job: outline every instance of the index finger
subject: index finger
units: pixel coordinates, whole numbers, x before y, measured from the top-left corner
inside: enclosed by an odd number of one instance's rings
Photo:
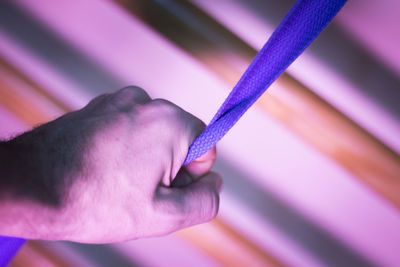
[[[199,158],[188,164],[184,167],[187,172],[195,179],[199,177],[203,176],[209,172],[213,166],[215,162],[216,158],[216,147],[213,147],[213,148]]]

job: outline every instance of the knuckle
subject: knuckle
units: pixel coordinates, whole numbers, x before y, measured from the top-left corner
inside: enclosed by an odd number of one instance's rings
[[[178,127],[181,120],[181,111],[179,107],[168,101],[163,99],[154,99],[150,103],[146,105],[142,111],[145,113],[145,117],[149,119],[154,127],[159,128],[163,128],[163,134],[174,133]]]
[[[174,116],[178,115],[180,112],[180,108],[171,102],[167,100],[163,99],[155,99],[151,101],[150,105],[158,114],[158,115],[167,117]]]
[[[113,95],[110,102],[113,106],[122,111],[129,111],[139,104],[145,101],[149,98],[146,92],[142,89],[138,87],[134,86],[129,86],[121,89],[115,93]]]
[[[127,87],[123,88],[114,93],[114,95],[112,99],[115,102],[117,102],[122,99],[126,99],[128,97],[132,97],[135,93],[134,94],[134,89],[131,89],[130,87]]]
[[[196,136],[204,130],[206,126],[204,122],[184,110],[178,106],[164,99],[153,99],[150,104],[150,109],[157,115],[160,120],[166,121],[175,128],[180,129],[181,133],[187,133],[192,136]]]
[[[136,86],[128,86],[126,87],[125,87],[116,92],[117,95],[122,96],[134,96],[138,94],[142,94],[146,92],[141,88]]]

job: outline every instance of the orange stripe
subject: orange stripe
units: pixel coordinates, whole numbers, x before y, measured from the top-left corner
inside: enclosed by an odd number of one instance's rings
[[[51,118],[42,112],[36,107],[32,106],[30,102],[25,99],[14,90],[12,88],[4,78],[0,76],[0,104],[8,109],[17,116],[23,121],[27,124],[32,126],[46,122]]]
[[[265,95],[259,99],[258,104],[265,111],[281,121],[290,129],[325,154],[340,164],[371,188],[400,208],[400,157],[396,153],[370,134],[327,103],[323,102],[320,98],[309,90],[305,90],[304,86],[286,74],[276,82],[276,89],[271,87],[270,95]],[[290,101],[286,100],[290,96]]]
[[[215,218],[212,222],[205,224],[182,230],[178,234],[187,239],[224,266],[235,266],[239,267],[244,266],[285,266],[277,258],[270,253],[263,250],[241,234],[236,231],[222,220],[219,218]]]
[[[29,241],[18,253],[10,264],[9,267],[41,267],[46,266],[69,267],[75,266],[70,262],[69,262],[67,258],[55,254],[51,251],[42,246],[39,242]]]
[[[23,82],[29,86],[31,90],[40,96],[46,99],[65,113],[69,111],[71,109],[66,104],[52,96],[46,91],[41,88],[32,80],[25,75],[23,74],[12,65],[10,64],[2,58],[0,56],[0,67],[4,69],[9,73],[19,80]]]

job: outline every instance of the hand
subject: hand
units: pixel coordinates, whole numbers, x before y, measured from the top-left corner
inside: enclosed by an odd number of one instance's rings
[[[215,148],[198,160],[181,169],[189,146],[204,129],[205,125],[201,121],[170,102],[159,99],[152,100],[142,89],[135,87],[127,87],[115,93],[98,96],[82,109],[65,115],[54,121],[37,128],[8,142],[6,148],[10,151],[18,150],[18,158],[26,171],[14,171],[19,179],[16,184],[3,182],[0,204],[0,217],[8,220],[0,219],[0,234],[36,239],[57,240],[66,240],[90,243],[106,243],[167,234],[185,227],[209,221],[217,215],[219,203],[219,193],[222,183],[221,178],[210,170],[215,160]],[[7,184],[7,192],[12,192],[11,196],[6,197],[4,188]],[[16,222],[11,225],[3,221]]]

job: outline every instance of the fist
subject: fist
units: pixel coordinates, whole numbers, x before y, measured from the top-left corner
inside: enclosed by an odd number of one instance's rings
[[[215,148],[201,158],[182,168],[190,143],[204,130],[205,126],[200,120],[170,102],[160,99],[153,100],[139,87],[127,87],[115,93],[102,95],[94,99],[83,109],[70,113],[17,138],[18,143],[35,143],[40,154],[40,169],[36,165],[38,179],[43,188],[41,194],[31,194],[30,199],[31,211],[25,214],[33,228],[32,234],[24,237],[52,240],[66,240],[90,243],[106,243],[167,234],[185,227],[209,221],[217,215],[219,203],[219,193],[222,183],[221,177],[210,171],[215,159]]]

